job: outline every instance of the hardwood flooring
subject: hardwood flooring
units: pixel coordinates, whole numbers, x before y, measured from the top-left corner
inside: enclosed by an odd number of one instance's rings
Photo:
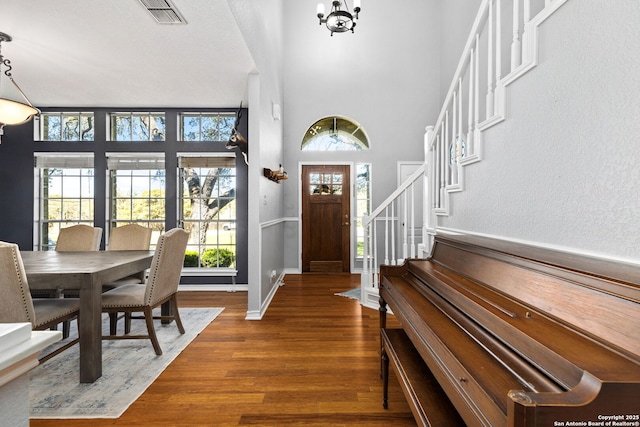
[[[66,426],[254,426],[416,426],[415,422],[395,377],[391,374],[388,410],[382,409],[382,382],[380,378],[379,334],[378,311],[361,307],[358,301],[333,295],[359,286],[359,276],[346,274],[305,274],[285,276],[285,286],[280,287],[265,315],[261,321],[246,321],[247,292],[184,292],[179,295],[179,305],[183,307],[225,307],[224,312],[192,342],[129,409],[119,419],[49,420],[31,420],[31,427]],[[390,315],[387,326],[393,326],[395,321]]]

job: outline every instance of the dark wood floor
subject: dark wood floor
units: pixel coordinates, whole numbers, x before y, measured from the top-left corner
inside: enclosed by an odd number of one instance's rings
[[[245,321],[247,305],[245,292],[186,292],[180,294],[180,307],[225,307],[224,312],[192,342],[129,409],[118,419],[64,420],[31,420],[31,427],[58,426],[243,426],[412,426],[416,425],[395,377],[390,380],[389,409],[382,409],[382,383],[380,377],[378,311],[361,307],[357,301],[333,294],[359,286],[359,275],[286,275],[284,286],[280,287],[263,319],[259,321]],[[391,316],[388,325],[393,326],[395,321]]]

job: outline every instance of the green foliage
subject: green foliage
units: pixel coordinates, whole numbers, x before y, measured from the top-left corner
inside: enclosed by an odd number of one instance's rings
[[[183,266],[186,267],[198,267],[198,263],[199,255],[197,251],[186,251],[185,254],[184,262]]]
[[[234,253],[230,250],[225,248],[218,248],[214,249],[211,249],[204,252],[201,259],[202,265],[204,267],[230,267],[233,263],[235,259]]]

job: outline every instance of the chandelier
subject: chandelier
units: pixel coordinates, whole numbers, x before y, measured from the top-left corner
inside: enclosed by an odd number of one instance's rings
[[[356,25],[355,20],[358,19],[358,14],[361,9],[360,4],[361,4],[360,0],[354,0],[353,5],[353,14],[349,12],[348,6],[345,0],[344,3],[344,10],[342,9],[343,1],[335,0],[332,3],[331,11],[325,19],[325,9],[324,4],[320,3],[317,6],[317,15],[321,26],[324,22],[330,31],[332,37],[334,32],[340,33],[350,31],[353,33]]]
[[[41,114],[39,110],[33,106],[26,96],[19,87],[13,78],[11,72],[12,68],[10,60],[5,58],[2,54],[1,49],[2,42],[10,42],[12,37],[4,33],[0,33],[0,73],[2,70],[2,66],[6,67],[4,73],[27,103],[27,104],[5,98],[0,97],[0,144],[3,131],[4,125],[17,125],[29,121],[33,116]],[[2,76],[0,74],[0,89],[2,88],[1,83]]]

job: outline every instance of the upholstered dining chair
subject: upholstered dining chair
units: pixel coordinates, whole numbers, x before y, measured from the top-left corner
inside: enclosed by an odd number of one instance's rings
[[[136,224],[129,224],[113,228],[110,233],[109,243],[107,247],[108,250],[149,250],[152,231],[153,229]],[[145,270],[140,273],[109,283],[103,285],[103,291],[109,290],[127,284],[137,284],[144,283],[145,275]]]
[[[108,250],[149,250],[152,231],[151,229],[134,223],[112,228],[109,237]],[[102,289],[103,292],[128,284],[140,284],[145,282],[145,270],[138,273],[109,283],[103,284]],[[115,336],[118,317],[118,313],[113,312],[109,313],[110,321],[110,334]]]
[[[60,229],[55,248],[56,251],[95,251],[99,250],[102,233],[102,228],[89,226],[84,224],[79,224]]]
[[[55,248],[56,251],[94,251],[99,249],[100,242],[102,234],[102,229],[98,227],[94,227],[82,224],[78,224],[70,227],[60,229]],[[58,298],[61,294],[62,290],[53,290],[37,290],[31,291],[32,298]],[[68,297],[77,298],[80,293],[71,291]],[[65,335],[68,330],[68,324],[66,324],[67,329],[63,332]]]
[[[179,228],[174,228],[161,235],[158,240],[146,284],[130,284],[117,287],[102,294],[102,312],[107,313],[125,313],[125,326],[124,335],[116,335],[113,324],[109,335],[103,337],[103,339],[150,339],[157,355],[161,355],[162,351],[155,332],[153,319],[174,320],[181,335],[185,333],[178,311],[177,294],[189,233]],[[147,335],[130,335],[132,318],[142,318],[146,319]],[[170,315],[153,316],[153,309],[159,306],[168,301],[170,305]],[[143,316],[134,317],[131,313],[143,313]],[[112,322],[115,316],[110,316]]]
[[[55,250],[60,252],[67,251],[99,251],[103,230],[99,227],[95,227],[84,224],[79,224],[60,229],[56,243]],[[65,298],[79,298],[79,290],[63,290],[61,291]],[[65,338],[69,336],[70,322],[63,322],[63,337]]]
[[[31,298],[26,275],[20,251],[16,244],[0,241],[0,290],[2,294],[0,301],[0,323],[31,322],[33,330],[45,330],[54,327],[59,323],[79,317],[79,299],[48,298],[36,299]],[[77,338],[40,358],[41,363],[78,342]]]

